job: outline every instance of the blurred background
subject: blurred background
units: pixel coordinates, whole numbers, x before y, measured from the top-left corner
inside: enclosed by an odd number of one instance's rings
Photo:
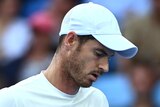
[[[108,73],[106,73],[99,78],[98,81],[93,84],[93,86],[98,88],[104,92],[108,99],[110,107],[160,107],[160,39],[160,0],[0,0],[0,88],[7,87],[13,85],[18,82],[31,76],[38,74],[42,70],[46,69],[52,59],[58,43],[60,25],[63,18],[67,11],[76,5],[85,2],[92,2],[100,4],[106,7],[113,12],[117,19],[120,26],[121,31],[124,36],[138,46],[139,50],[138,54],[130,60],[124,59],[117,55],[116,55],[110,59],[110,68]]]

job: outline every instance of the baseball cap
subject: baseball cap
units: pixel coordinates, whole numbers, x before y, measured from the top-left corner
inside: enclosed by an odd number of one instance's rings
[[[64,34],[68,34],[69,32],[74,31],[77,35],[81,35],[83,36],[87,35],[91,35],[103,45],[108,48],[114,51],[124,58],[131,58],[137,54],[138,48],[132,43],[123,36],[122,35],[120,31],[118,23],[115,17],[112,13],[111,11],[110,11],[106,8],[98,4],[97,4],[90,2],[88,3],[86,3],[80,4],[72,8],[65,16],[62,22],[61,27],[59,34],[61,36]]]

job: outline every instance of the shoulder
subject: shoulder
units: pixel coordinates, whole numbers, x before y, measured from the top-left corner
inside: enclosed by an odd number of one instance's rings
[[[40,88],[40,84],[37,83],[41,81],[42,81],[41,77],[40,75],[36,75],[36,76],[31,77],[16,84],[10,87],[4,88],[0,90],[0,107],[16,107],[17,105],[21,105],[21,101],[22,103],[27,97],[31,97],[30,93],[36,92],[38,90],[35,90]]]
[[[0,92],[0,107],[16,107],[16,103],[11,90],[9,89],[11,88],[3,88],[5,89],[1,89]]]
[[[10,96],[11,95],[16,96],[25,91],[29,91],[29,90],[37,88],[35,87],[40,87],[40,86],[39,82],[40,84],[42,80],[43,82],[42,78],[43,79],[41,76],[41,74],[37,74],[39,75],[36,75],[22,81],[21,81],[18,83],[12,86],[5,88],[1,89],[0,92],[1,95],[6,95],[4,96],[9,95]]]

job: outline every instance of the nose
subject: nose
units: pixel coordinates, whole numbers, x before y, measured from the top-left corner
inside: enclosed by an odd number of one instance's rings
[[[99,69],[103,70],[104,72],[108,72],[109,68],[108,58],[104,58],[100,60],[99,65]]]

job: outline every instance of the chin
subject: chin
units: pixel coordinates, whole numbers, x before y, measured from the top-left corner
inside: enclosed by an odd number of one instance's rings
[[[90,83],[81,83],[80,86],[86,88],[91,87],[89,86],[93,86],[92,85],[91,81]]]

